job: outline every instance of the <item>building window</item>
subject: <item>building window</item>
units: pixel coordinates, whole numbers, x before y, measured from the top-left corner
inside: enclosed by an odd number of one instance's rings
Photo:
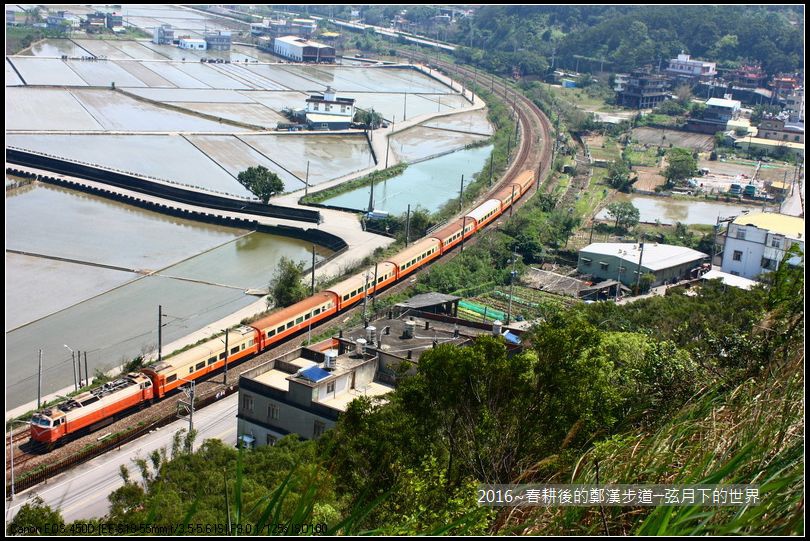
[[[327,384],[327,393],[333,393],[335,390],[335,382],[333,381],[328,383]]]
[[[745,240],[746,236],[746,230],[743,228],[738,228],[736,234],[736,238],[738,239]]]
[[[777,238],[772,238],[771,241],[771,246],[776,248],[780,248],[781,247],[781,243],[779,239]]]
[[[604,271],[610,270],[609,269],[609,265],[608,263],[600,262],[600,269]]]
[[[736,249],[733,253],[733,260],[736,261],[741,261],[742,255],[743,255],[742,251],[738,251]]]
[[[270,434],[266,434],[266,442],[268,446],[272,446],[276,444],[277,438]]]
[[[275,404],[269,404],[268,407],[268,420],[278,420],[279,418],[279,406]]]
[[[253,411],[253,397],[249,395],[244,395],[243,398],[243,409],[252,413]]]
[[[319,105],[320,104],[317,103],[313,104],[313,106],[314,110],[318,111],[319,109]]]
[[[325,430],[325,425],[326,424],[321,421],[317,420],[314,421],[313,438],[317,438],[321,436],[324,432]]]

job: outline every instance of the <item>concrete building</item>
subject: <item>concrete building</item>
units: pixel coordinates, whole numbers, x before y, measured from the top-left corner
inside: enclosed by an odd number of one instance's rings
[[[670,74],[676,76],[684,76],[688,78],[698,78],[703,79],[712,78],[717,76],[716,63],[690,59],[690,55],[681,53],[676,59],[669,60],[669,66],[666,71]]]
[[[614,85],[613,89],[615,93],[623,92],[626,88],[628,81],[629,83],[630,74],[618,73],[614,75]]]
[[[789,115],[789,120],[793,122],[804,122],[804,88],[798,88],[785,97],[785,110]]]
[[[317,30],[317,22],[312,19],[294,19],[290,20],[280,19],[276,20],[270,19],[266,19],[261,23],[255,23],[251,24],[251,34],[254,36],[266,36],[272,39],[285,36],[291,36],[307,38],[311,37]]]
[[[270,445],[283,436],[293,433],[304,439],[315,439],[334,426],[340,415],[345,412],[349,403],[360,396],[370,397],[381,396],[393,391],[393,387],[375,381],[378,363],[377,354],[354,347],[344,353],[332,348],[333,342],[329,341],[324,349],[301,348],[247,371],[240,376],[237,431],[239,440],[248,445]]]
[[[60,31],[66,31],[70,24],[66,20],[66,11],[60,11],[48,13],[46,21],[47,21],[47,27],[49,30]]]
[[[293,36],[275,38],[273,52],[278,55],[299,62],[330,63],[335,63],[335,48],[331,46],[311,41],[306,39]]]
[[[803,122],[791,122],[789,118],[789,113],[784,112],[777,115],[766,115],[762,120],[758,128],[757,137],[765,139],[797,143],[804,143],[804,126]]]
[[[733,142],[734,147],[746,151],[759,151],[769,155],[781,155],[784,153],[803,158],[805,149],[803,143],[776,140],[757,137],[745,136],[737,139]]]
[[[645,70],[636,70],[631,73],[623,90],[617,93],[617,103],[623,106],[638,109],[647,109],[654,108],[670,97],[669,82],[664,76],[658,75]]]
[[[687,129],[703,133],[713,134],[719,131],[727,131],[729,123],[738,119],[740,115],[741,105],[740,101],[730,99],[730,95],[727,95],[723,98],[710,98],[706,103],[707,106],[702,119],[689,119],[687,125]]]
[[[335,130],[348,129],[353,121],[355,110],[355,98],[336,98],[336,91],[327,86],[326,91],[322,94],[311,95],[306,101],[307,105],[305,115],[307,124],[313,129],[328,130]]]
[[[91,14],[87,14],[81,26],[86,32],[92,33],[101,32],[106,26],[107,14],[103,12],[96,12]]]
[[[214,31],[205,33],[204,38],[206,44],[207,50],[224,51],[230,51],[232,43],[231,31],[219,31]]]
[[[106,13],[106,26],[108,29],[121,28],[124,26],[123,20],[123,16],[115,13]]]
[[[181,38],[178,45],[181,49],[196,50],[206,50],[207,45],[205,39],[193,38]]]
[[[165,24],[155,28],[154,29],[152,42],[156,44],[172,44],[174,40],[174,30],[171,25]]]
[[[640,244],[624,243],[593,243],[579,251],[577,269],[581,274],[593,276],[593,281],[616,280],[629,287],[635,287],[640,275],[649,273],[655,275],[653,287],[686,278],[696,278],[696,270],[704,261],[708,261],[709,255],[689,248],[648,242]]]
[[[805,248],[804,235],[804,219],[775,213],[752,212],[738,217],[729,226],[725,236],[725,243],[723,251],[722,272],[755,280],[760,274],[777,270],[782,261],[787,250],[794,244],[798,244],[803,253]]]

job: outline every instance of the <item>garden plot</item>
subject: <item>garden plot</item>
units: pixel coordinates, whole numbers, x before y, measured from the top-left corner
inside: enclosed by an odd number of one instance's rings
[[[5,64],[5,86],[16,86],[23,85],[22,81],[14,70],[7,56]]]
[[[246,100],[257,102],[265,106],[278,112],[282,111],[285,107],[292,108],[299,108],[305,106],[305,101],[309,96],[305,93],[286,91],[254,91],[250,92],[241,92],[240,95]]]
[[[634,190],[643,191],[654,192],[658,186],[662,186],[666,183],[666,179],[660,172],[659,168],[641,167],[634,167],[633,172],[638,176],[638,180],[633,185]]]
[[[102,40],[84,39],[86,40],[75,40],[75,42],[95,56],[103,56],[109,59],[131,59],[131,56],[106,41]]]
[[[710,135],[647,127],[635,128],[632,132],[632,136],[641,144],[670,146],[693,149],[700,151],[709,151],[713,149],[714,145],[714,137]]]
[[[8,145],[43,152],[136,174],[167,180],[203,190],[221,192],[241,197],[253,196],[229,174],[181,136],[167,135],[18,135],[8,134],[6,140]]]
[[[73,70],[90,86],[111,86],[111,82],[117,86],[124,87],[144,87],[148,85],[115,63],[106,61],[93,61],[67,60],[67,65]]]
[[[193,144],[202,152],[236,178],[239,173],[250,167],[261,165],[274,172],[281,178],[285,185],[285,191],[300,189],[304,185],[303,180],[298,178],[235,136],[188,136],[187,140]]]
[[[80,86],[87,86],[87,83],[83,80],[64,62],[60,59],[52,59],[32,57],[17,57],[7,59],[17,70],[28,85]]]
[[[69,91],[64,89],[44,88],[30,88],[16,87],[6,89],[5,112],[6,130],[102,130],[103,128]]]
[[[55,57],[60,58],[64,55],[71,57],[79,57],[92,54],[74,42],[68,39],[46,39],[35,43],[20,53],[20,55],[43,57]]]
[[[176,88],[173,84],[153,71],[149,69],[139,61],[133,60],[130,61],[120,60],[116,62],[120,67],[128,72],[138,79],[142,81],[149,87],[157,87]]]
[[[205,89],[132,89],[130,92],[147,99],[161,102],[172,103],[176,102],[197,103],[255,103],[247,95],[231,90]]]
[[[88,90],[84,91],[75,91],[74,95],[93,117],[99,121],[105,130],[122,131],[147,131],[151,132],[166,131],[190,131],[231,132],[239,129],[232,126],[225,125],[189,114],[171,111],[146,103],[134,99],[109,90]]]
[[[216,68],[214,64],[192,63],[184,63],[174,66],[179,69],[198,80],[215,89],[224,89],[245,90],[250,88],[250,87],[226,75]]]
[[[420,126],[412,128],[396,134],[391,139],[390,149],[403,161],[413,162],[446,153],[476,142],[484,141],[486,137],[442,130],[437,130]]]
[[[288,134],[290,135],[251,135],[239,136],[242,140],[299,178],[306,179],[307,161],[310,165],[309,180],[311,185],[317,184],[346,175],[353,172],[372,167],[374,163],[368,144],[364,136]]]

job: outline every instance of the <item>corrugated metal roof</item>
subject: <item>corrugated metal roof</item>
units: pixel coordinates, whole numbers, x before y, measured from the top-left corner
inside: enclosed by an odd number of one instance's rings
[[[653,243],[644,243],[643,256],[638,244],[624,243],[594,243],[580,250],[581,255],[588,254],[617,257],[633,266],[629,268],[634,270],[641,256],[641,266],[654,271],[677,266],[694,261],[696,262],[709,257],[707,254],[685,247]]]

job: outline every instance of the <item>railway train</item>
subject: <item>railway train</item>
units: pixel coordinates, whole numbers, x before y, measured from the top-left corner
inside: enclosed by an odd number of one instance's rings
[[[53,444],[72,434],[109,423],[116,414],[161,398],[183,384],[200,378],[238,360],[265,350],[292,335],[353,305],[364,298],[404,278],[476,233],[499,216],[531,188],[535,180],[533,171],[523,171],[515,180],[507,181],[485,201],[464,215],[387,259],[297,303],[270,314],[248,325],[227,331],[227,336],[219,335],[189,349],[165,358],[141,370],[77,396],[57,406],[37,412],[31,419],[31,438],[39,443]]]

